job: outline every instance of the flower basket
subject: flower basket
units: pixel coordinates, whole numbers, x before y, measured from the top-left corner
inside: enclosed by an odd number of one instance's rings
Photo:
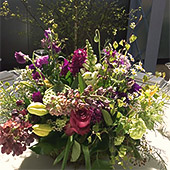
[[[71,162],[74,165],[78,166],[82,164],[88,169],[113,169],[117,163],[124,168],[134,165],[143,165],[152,157],[157,158],[151,147],[145,138],[146,130],[155,130],[155,124],[162,123],[163,107],[168,98],[167,94],[163,94],[157,85],[149,85],[145,82],[153,75],[145,73],[142,85],[136,82],[135,77],[137,72],[145,72],[142,66],[141,62],[136,63],[134,58],[128,52],[130,45],[136,39],[133,34],[128,42],[122,41],[118,43],[115,41],[113,45],[109,44],[102,50],[100,48],[100,35],[99,30],[96,30],[94,40],[98,45],[99,53],[98,58],[95,54],[88,39],[84,48],[80,48],[74,51],[70,56],[66,56],[62,53],[63,45],[59,40],[57,34],[52,30],[49,29],[44,32],[45,37],[42,42],[43,52],[47,55],[43,55],[33,52],[32,58],[20,52],[15,53],[16,61],[22,64],[28,62],[26,68],[22,70],[20,75],[16,81],[11,85],[8,83],[1,83],[0,99],[1,113],[5,120],[0,127],[0,143],[2,146],[1,152],[8,154],[18,155],[22,154],[33,141],[37,139],[37,143],[30,147],[35,153],[49,155],[54,158],[54,165],[61,163],[61,169],[65,169],[67,163]]]

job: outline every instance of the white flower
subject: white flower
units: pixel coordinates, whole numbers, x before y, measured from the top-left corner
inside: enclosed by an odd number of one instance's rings
[[[137,75],[136,70],[135,69],[131,69],[132,76],[133,75]]]
[[[94,70],[98,71],[99,70],[103,67],[102,66],[100,63],[98,63],[94,66]]]
[[[119,68],[115,68],[114,71],[116,73],[117,73],[121,70]]]
[[[123,68],[122,68],[119,70],[123,73],[127,73],[127,70]]]
[[[138,93],[137,92],[133,92],[133,96],[136,97],[138,97]]]
[[[129,56],[131,61],[134,62],[135,61],[133,57],[129,52],[128,55]]]
[[[134,96],[132,94],[128,93],[128,98],[129,100],[133,100],[134,98]]]

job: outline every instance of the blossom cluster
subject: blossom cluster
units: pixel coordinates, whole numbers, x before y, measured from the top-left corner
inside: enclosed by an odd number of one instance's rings
[[[16,52],[15,55],[17,62],[22,64],[29,62],[24,71],[25,77],[19,76],[17,84],[19,88],[14,90],[19,95],[13,99],[16,103],[7,118],[7,122],[0,126],[0,144],[3,144],[2,153],[9,153],[13,152],[13,155],[18,155],[22,153],[35,137],[39,139],[37,144],[32,148],[52,147],[50,154],[54,152],[58,159],[64,153],[60,152],[63,148],[66,154],[62,156],[63,160],[62,168],[64,169],[69,152],[72,147],[71,161],[76,162],[84,154],[86,160],[91,156],[98,155],[97,162],[104,152],[110,160],[108,166],[113,166],[117,160],[123,167],[123,162],[127,160],[133,163],[134,159],[147,160],[147,155],[140,154],[140,141],[145,138],[146,129],[154,130],[154,124],[160,122],[162,115],[161,111],[164,104],[163,99],[158,98],[159,89],[157,86],[141,85],[135,79],[137,72],[144,71],[141,62],[135,64],[135,59],[128,52],[127,46],[122,46],[123,50],[119,49],[109,44],[102,50],[102,55],[97,58],[88,39],[84,48],[80,48],[76,50],[68,57],[62,55],[62,43],[56,38],[53,30],[47,29],[44,34],[45,38],[41,42],[45,55],[39,55],[34,52],[32,58],[20,52]],[[48,139],[45,145],[41,139]],[[167,95],[160,96],[166,100]],[[48,141],[51,136],[53,141]],[[86,162],[88,167],[92,166]],[[23,92],[28,91],[29,95]],[[148,78],[144,77],[144,81]],[[18,109],[22,104],[22,108]],[[81,146],[83,151],[81,154]],[[137,158],[136,153],[139,155]],[[35,149],[36,151],[41,149]]]

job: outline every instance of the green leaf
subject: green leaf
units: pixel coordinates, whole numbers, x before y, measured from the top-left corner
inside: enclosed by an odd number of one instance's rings
[[[124,46],[124,40],[121,40],[119,43],[119,45]]]
[[[137,35],[136,37],[133,33],[129,39],[129,42],[132,43],[137,39]]]
[[[72,162],[76,162],[78,159],[81,153],[81,147],[79,143],[75,140],[72,148],[71,160],[70,161]]]
[[[144,81],[142,82],[145,82],[149,80],[149,77],[146,75],[144,75],[142,80]]]
[[[90,154],[88,146],[82,145],[82,149],[84,154],[85,160],[85,162],[86,170],[91,170],[91,165],[90,158]]]
[[[86,87],[85,81],[84,80],[81,74],[79,72],[78,76],[78,80],[80,89],[81,94],[83,92]]]
[[[146,126],[144,122],[140,117],[138,120],[134,119],[132,121],[131,128],[129,129],[129,133],[130,137],[136,140],[139,139],[141,139],[143,135],[146,131]]]
[[[130,50],[131,45],[127,43],[126,42],[125,46],[128,52],[129,48]]]
[[[102,111],[103,117],[107,125],[110,126],[113,124],[112,118],[110,114],[105,110],[103,109]]]
[[[121,145],[124,140],[125,136],[117,136],[119,137],[115,137],[114,139],[114,143],[117,147],[117,145]]]
[[[78,87],[78,77],[76,76],[71,86],[72,89],[77,89]]]
[[[72,143],[73,143],[73,136],[70,136],[67,141],[67,143],[65,149],[64,156],[62,164],[61,170],[64,170],[68,159],[68,157]]]
[[[113,44],[114,49],[117,49],[119,45],[118,44],[115,40]]]
[[[54,161],[53,164],[54,165],[61,161],[62,160],[64,156],[65,150],[63,150],[57,157]]]
[[[110,162],[106,160],[102,160],[98,159],[96,160],[95,160],[92,166],[92,170],[111,170],[112,168]]]

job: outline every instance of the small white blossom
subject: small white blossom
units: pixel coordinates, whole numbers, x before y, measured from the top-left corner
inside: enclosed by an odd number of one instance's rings
[[[123,68],[122,68],[119,70],[123,73],[127,73],[127,70]]]
[[[138,93],[137,92],[133,92],[133,96],[136,97],[138,97]]]
[[[137,73],[135,69],[131,69],[132,76],[133,75],[137,75]]]
[[[128,98],[129,100],[133,100],[134,98],[135,97],[131,94],[128,94]]]
[[[119,68],[115,68],[114,71],[116,73],[120,72],[120,69]]]

